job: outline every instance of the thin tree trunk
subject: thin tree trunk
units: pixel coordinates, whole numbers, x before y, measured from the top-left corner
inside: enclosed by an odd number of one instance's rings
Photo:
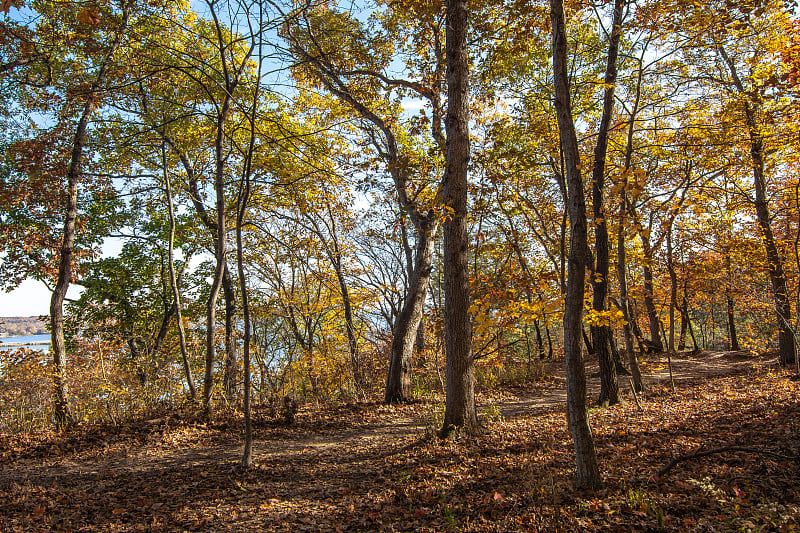
[[[541,360],[545,359],[545,352],[543,344],[543,340],[539,323],[538,319],[534,319],[534,325],[536,336],[537,347],[539,354],[539,359]]]
[[[747,93],[744,88],[734,64],[722,46],[718,46],[719,52],[729,69],[735,86],[742,100],[742,105],[750,141],[750,151],[754,181],[756,214],[766,253],[779,334],[780,365],[788,366],[796,363],[796,348],[791,327],[791,304],[788,294],[786,278],[782,259],[778,250],[772,229],[766,191],[766,184],[764,172],[764,154],[763,137],[756,119],[756,110],[745,97]]]
[[[240,465],[244,468],[249,468],[252,463],[252,431],[251,408],[251,357],[250,352],[251,330],[251,322],[247,283],[244,269],[243,250],[242,227],[243,220],[250,194],[250,171],[247,167],[245,171],[243,190],[240,195],[236,224],[237,266],[241,291],[244,326],[243,340],[244,362],[244,385],[243,406],[245,425],[245,433],[243,453]],[[254,134],[251,139],[250,152],[247,164],[249,168],[252,155]],[[251,120],[251,128],[255,127]]]
[[[583,181],[580,171],[580,158],[570,101],[569,80],[567,60],[567,43],[563,0],[550,0],[550,12],[553,35],[552,39],[553,65],[555,92],[555,106],[565,166],[565,174],[568,187],[568,210],[571,226],[564,319],[564,345],[567,381],[567,416],[573,439],[576,458],[577,484],[593,489],[600,488],[601,482],[592,432],[589,422],[586,403],[586,382],[581,341],[585,273],[587,262],[587,229]]]
[[[206,355],[203,392],[203,406],[205,419],[210,419],[212,415],[211,397],[213,385],[213,368],[215,357],[216,302],[227,270],[226,259],[226,245],[225,182],[224,125],[230,113],[234,93],[239,83],[240,78],[254,50],[253,42],[236,66],[229,64],[229,57],[226,52],[227,45],[213,2],[207,2],[214,24],[217,52],[221,61],[221,73],[224,79],[224,94],[216,119],[216,133],[214,145],[215,154],[214,183],[216,212],[215,273],[206,306],[207,323],[206,340]],[[226,299],[226,357],[229,357],[234,349],[232,335],[235,306],[232,302],[232,291]],[[196,207],[199,201],[192,200]],[[196,196],[196,188],[191,195]],[[232,290],[232,282],[227,287]]]
[[[681,351],[685,350],[686,346],[686,337],[688,322],[688,313],[686,313],[684,309],[686,305],[686,284],[684,280],[683,295],[682,303],[678,307],[681,317],[680,331],[678,345],[677,349]]]
[[[582,326],[581,328],[581,335],[588,354],[594,354],[595,352],[594,347],[591,340]]]
[[[651,341],[656,351],[660,352],[664,352],[664,346],[661,339],[660,330],[660,322],[654,299],[654,292],[653,273],[651,265],[653,260],[653,254],[648,242],[644,249],[645,259],[643,268],[644,302],[645,308],[647,315]],[[642,236],[643,244],[646,239]]]
[[[225,355],[223,364],[224,368],[223,375],[223,389],[227,403],[233,406],[237,401],[238,393],[237,380],[238,368],[237,359],[236,330],[235,326],[236,312],[236,304],[234,283],[231,276],[230,270],[227,265],[227,257],[225,260],[222,282],[222,289],[225,306]]]
[[[608,135],[614,108],[614,92],[617,75],[617,61],[623,14],[624,0],[615,0],[604,83],[605,88],[604,93],[603,108],[594,155],[594,161],[592,169],[592,198],[593,220],[595,231],[595,266],[592,278],[593,295],[592,306],[595,313],[605,313],[609,279],[609,241],[606,210],[604,206],[604,188]],[[610,346],[612,331],[608,324],[590,326],[594,351],[598,358],[601,381],[601,389],[598,403],[602,405],[613,405],[619,402],[619,389],[616,370],[611,353]]]
[[[736,328],[734,310],[734,300],[730,293],[726,294],[727,312],[727,322],[729,334],[729,349],[735,351],[739,351],[740,347]]]
[[[175,220],[173,198],[170,180],[167,173],[165,148],[162,143],[162,159],[169,220],[168,261],[170,282],[175,310],[179,340],[179,344],[181,353],[184,372],[189,390],[191,399],[194,403],[197,398],[197,391],[192,374],[188,356],[184,326],[183,327],[180,291],[176,274],[174,260],[174,241],[176,224]]]
[[[672,233],[674,219],[671,218],[667,230],[667,265],[670,281],[670,295],[669,318],[668,352],[675,353],[675,312],[677,305],[677,276],[674,267]]]
[[[684,296],[682,308],[682,311],[684,315],[692,341],[693,345],[693,350],[697,351],[699,346],[696,339],[694,330],[692,322],[690,316],[688,312],[688,302],[685,296]]]
[[[206,333],[206,350],[203,389],[203,406],[205,419],[210,419],[212,415],[211,397],[213,386],[213,370],[216,348],[215,336],[216,322],[216,305],[226,267],[226,231],[224,189],[223,127],[230,110],[230,97],[226,94],[217,122],[217,133],[215,142],[216,160],[216,166],[214,176],[214,185],[216,196],[216,217],[217,237],[215,241],[215,256],[216,262],[214,275],[206,305],[207,326]]]
[[[77,206],[78,188],[83,157],[85,137],[90,118],[98,103],[98,93],[105,80],[109,68],[109,64],[121,43],[123,34],[127,30],[130,8],[126,2],[122,7],[122,19],[113,41],[99,68],[96,76],[84,98],[84,105],[75,130],[67,175],[67,197],[62,244],[59,253],[59,269],[50,304],[51,350],[53,354],[54,414],[56,428],[61,429],[73,425],[75,421],[69,407],[66,380],[66,351],[64,337],[64,326],[63,303],[72,279],[72,263],[74,252],[75,231],[78,210]]]
[[[444,222],[445,329],[446,377],[446,401],[442,433],[445,437],[457,428],[470,436],[479,430],[474,393],[474,363],[472,351],[472,329],[469,315],[470,299],[468,253],[468,164],[470,155],[469,132],[469,62],[467,46],[468,16],[468,0],[446,0],[446,36],[447,90],[448,98],[446,122],[446,168],[442,191],[444,203],[449,215]]]
[[[256,88],[249,118],[250,126],[250,140],[245,162],[245,167],[243,174],[237,201],[236,234],[236,245],[237,267],[241,292],[244,327],[243,339],[244,373],[244,384],[243,406],[245,426],[245,434],[242,459],[240,463],[243,468],[249,468],[252,464],[252,430],[251,401],[252,389],[250,344],[251,340],[251,321],[247,281],[244,268],[242,228],[244,216],[246,212],[251,190],[251,184],[250,180],[252,159],[255,151],[255,115],[259,92]],[[261,64],[259,60],[259,75],[261,71]]]
[[[619,218],[617,234],[617,269],[619,289],[620,306],[625,321],[623,332],[634,391],[639,392],[645,390],[633,343],[635,334],[641,354],[642,349],[641,336],[637,331],[635,319],[632,314],[627,289],[627,265],[625,239],[627,204],[626,188],[628,183],[628,173],[631,167],[633,151],[633,140],[635,127],[636,115],[638,113],[643,75],[643,62],[640,58],[637,76],[636,94],[628,126],[622,184],[620,188],[619,213]]]
[[[340,246],[335,224],[335,218],[329,202],[326,202],[327,211],[331,222],[328,231],[332,244],[332,248],[328,244],[318,223],[313,217],[307,215],[316,233],[323,242],[329,260],[335,272],[343,303],[346,333],[349,347],[351,369],[357,390],[363,390],[365,385],[364,378],[362,373],[352,309],[352,304],[345,276]]]

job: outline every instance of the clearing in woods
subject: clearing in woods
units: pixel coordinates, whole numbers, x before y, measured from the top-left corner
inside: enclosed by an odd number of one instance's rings
[[[566,531],[607,529],[613,531],[788,531],[800,525],[799,435],[800,427],[797,385],[789,372],[778,368],[774,356],[753,357],[740,352],[704,352],[672,360],[676,393],[671,390],[666,359],[650,358],[642,363],[648,391],[640,397],[641,410],[630,395],[627,377],[620,376],[624,404],[590,412],[606,487],[595,493],[580,492],[571,485],[574,455],[564,416],[566,393],[561,363],[547,363],[543,378],[529,384],[480,392],[478,400],[487,431],[473,442],[441,441],[435,436],[444,407],[434,399],[398,407],[369,403],[302,409],[291,427],[265,411],[256,411],[255,468],[242,472],[237,466],[241,449],[241,419],[232,416],[211,425],[199,424],[178,413],[116,427],[80,428],[64,435],[0,436],[0,531]],[[596,363],[588,362],[589,398],[594,400],[599,386]],[[661,476],[657,473],[674,458],[683,458]],[[714,452],[704,457],[688,457],[704,450]]]

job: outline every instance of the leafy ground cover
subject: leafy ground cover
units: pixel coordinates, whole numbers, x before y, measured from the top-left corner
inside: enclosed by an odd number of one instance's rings
[[[645,362],[649,392],[621,405],[590,411],[606,487],[590,494],[572,486],[573,453],[563,408],[563,375],[555,362],[550,377],[524,386],[502,387],[479,393],[486,432],[474,441],[439,441],[434,432],[441,420],[441,404],[435,398],[395,408],[367,402],[340,406],[304,406],[291,426],[283,424],[278,414],[263,410],[256,412],[255,468],[245,472],[236,467],[240,452],[241,419],[232,415],[206,425],[179,411],[116,427],[86,427],[61,435],[0,436],[0,530],[5,531],[761,531],[792,531],[800,525],[800,407],[797,383],[769,357],[752,358],[739,353],[707,353],[676,359],[673,369],[677,392],[672,393],[663,360]],[[684,458],[663,474],[657,473],[677,458]],[[707,456],[687,457],[702,451],[715,451]]]

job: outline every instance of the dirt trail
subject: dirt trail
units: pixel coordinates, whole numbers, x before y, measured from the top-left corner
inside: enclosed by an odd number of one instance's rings
[[[50,458],[22,459],[0,469],[0,481],[18,481],[41,477],[118,475],[161,471],[219,463],[236,464],[241,455],[240,431],[233,429],[227,439],[214,439],[199,446],[169,446],[153,448],[146,442],[139,447],[130,445],[110,451],[87,454],[57,454]],[[278,432],[260,431],[254,442],[254,459],[256,463],[272,463],[301,458],[316,460],[366,447],[380,449],[381,442],[396,441],[404,437],[421,436],[431,429],[428,420],[411,406],[402,408],[379,407],[380,413],[367,423],[357,421],[344,429],[339,427],[300,431],[285,428]],[[695,356],[673,357],[673,377],[678,388],[717,376],[747,372],[756,367],[776,364],[776,357],[752,357],[740,352],[703,352]],[[495,408],[506,418],[564,410],[566,405],[566,381],[562,361],[549,363],[546,369],[553,378],[534,390],[518,390],[498,403],[478,405],[480,413]],[[670,385],[666,357],[648,359],[641,364],[646,387]],[[597,362],[589,360],[587,364],[587,389],[589,404],[599,393],[599,375]],[[632,400],[627,376],[620,376],[620,389],[626,399]],[[168,434],[168,428],[154,427],[154,433]],[[104,441],[99,447],[108,446]]]
[[[777,364],[777,356],[754,357],[745,352],[735,351],[713,352],[704,351],[694,355],[687,353],[672,358],[672,375],[676,388],[684,387],[716,377],[744,373],[760,367],[773,366]],[[518,399],[506,401],[499,407],[503,417],[513,417],[555,411],[565,411],[567,398],[566,387],[566,378],[563,359],[546,365],[546,373],[552,374],[553,380],[550,386],[528,393],[519,394]],[[652,356],[640,362],[642,377],[646,388],[670,386],[670,374],[667,356],[662,354],[658,356]],[[586,361],[587,389],[587,400],[590,406],[599,395],[600,389],[599,367],[596,358]],[[628,400],[633,401],[632,391],[632,383],[627,375],[618,376],[621,394]]]

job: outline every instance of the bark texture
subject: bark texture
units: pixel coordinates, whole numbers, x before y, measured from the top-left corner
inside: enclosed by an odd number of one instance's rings
[[[446,402],[442,432],[445,437],[456,428],[467,434],[474,434],[479,430],[474,395],[474,364],[472,352],[472,329],[468,310],[470,305],[467,218],[467,179],[470,150],[468,125],[469,113],[468,53],[467,48],[468,10],[466,0],[448,0],[446,6],[447,29],[446,36],[448,106],[446,120],[446,169],[442,195],[448,212],[444,224],[445,331],[445,348],[447,365],[446,380]]]
[[[431,221],[431,228],[425,223],[417,236],[417,245],[413,270],[410,277],[408,290],[400,311],[395,321],[384,401],[388,403],[407,403],[413,399],[411,384],[412,368],[412,361],[417,329],[421,321],[432,269],[435,240],[435,235],[438,228],[438,221]]]
[[[562,0],[550,0],[550,13],[553,35],[552,41],[555,94],[555,106],[564,161],[569,201],[567,208],[570,220],[570,248],[568,260],[567,286],[564,317],[564,344],[567,384],[567,417],[574,444],[578,485],[593,489],[599,488],[601,481],[593,437],[586,406],[586,382],[581,340],[585,274],[587,262],[587,228],[584,196],[577,139],[572,116],[570,99],[565,14]]]
[[[172,191],[169,177],[166,168],[166,155],[162,150],[162,159],[164,170],[165,191],[167,196],[169,223],[168,258],[169,274],[177,325],[179,336],[179,344],[184,372],[192,401],[196,401],[197,395],[197,391],[189,363],[185,332],[182,319],[182,309],[180,291],[175,269],[174,256],[174,241],[176,225]]]
[[[609,239],[607,221],[607,213],[604,206],[604,192],[606,160],[609,130],[613,115],[614,103],[614,91],[617,75],[617,61],[623,14],[624,0],[615,0],[604,83],[605,85],[602,114],[594,154],[594,162],[592,170],[592,202],[595,233],[595,265],[592,282],[593,292],[592,307],[597,314],[605,312],[609,281]],[[592,344],[599,363],[601,382],[601,389],[598,403],[602,405],[612,405],[619,402],[619,389],[615,364],[611,354],[612,330],[608,324],[591,325]]]

